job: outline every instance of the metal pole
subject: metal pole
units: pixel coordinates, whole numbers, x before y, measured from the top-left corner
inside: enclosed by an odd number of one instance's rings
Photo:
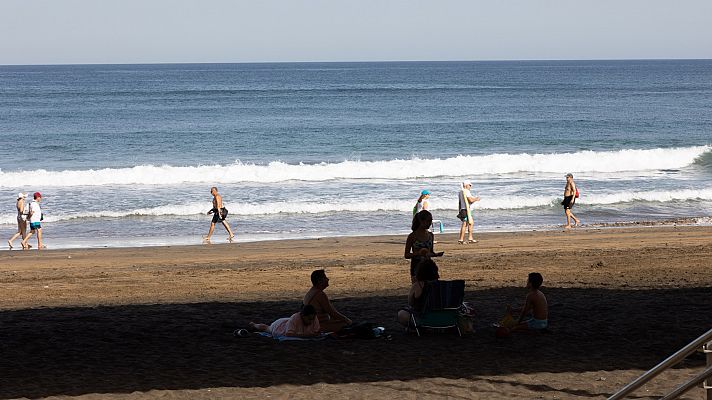
[[[704,353],[706,353],[707,369],[712,369],[712,341],[708,341],[703,348]],[[712,377],[708,377],[706,381],[703,383],[703,387],[706,391],[706,400],[712,400]]]
[[[608,400],[621,400],[657,375],[680,362],[691,353],[698,350],[706,343],[712,339],[712,328],[710,330],[654,367],[633,381],[611,396]],[[708,400],[711,400],[708,396]]]
[[[661,400],[673,400],[677,398],[705,380],[707,378],[712,377],[712,367],[708,367],[708,368],[698,375],[689,381],[682,385],[678,387],[674,390],[665,396],[659,399]]]

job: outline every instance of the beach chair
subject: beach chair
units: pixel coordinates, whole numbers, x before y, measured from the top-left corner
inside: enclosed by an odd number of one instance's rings
[[[418,336],[420,336],[420,328],[443,329],[456,328],[459,336],[463,336],[458,324],[458,309],[462,304],[464,297],[464,280],[443,281],[439,280],[429,282],[425,285],[423,295],[425,298],[422,309],[415,312],[411,313],[411,322]]]

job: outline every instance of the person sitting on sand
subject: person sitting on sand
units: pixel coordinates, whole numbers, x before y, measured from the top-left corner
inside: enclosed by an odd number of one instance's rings
[[[416,268],[423,259],[433,257],[438,257],[443,256],[444,252],[435,253],[433,249],[434,243],[434,236],[432,232],[428,230],[432,223],[432,215],[427,209],[419,212],[414,216],[411,227],[412,231],[407,238],[405,248],[404,257],[411,260],[410,270],[411,282],[415,282]]]
[[[329,285],[329,279],[326,275],[324,270],[314,270],[311,275],[311,281],[313,285],[305,295],[303,299],[303,307],[311,306],[315,308],[322,332],[337,332],[347,326],[352,324],[351,320],[336,310],[331,303],[324,291]]]
[[[397,318],[398,322],[404,326],[408,327],[409,325],[412,313],[416,310],[422,309],[424,298],[423,294],[425,286],[428,282],[438,280],[439,278],[438,268],[435,262],[429,258],[424,258],[418,265],[414,281],[411,286],[408,296],[408,306],[398,311]]]
[[[546,297],[539,289],[543,282],[542,274],[534,272],[529,274],[526,287],[529,291],[523,308],[516,325],[510,331],[539,331],[548,328],[548,306]]]
[[[282,318],[278,319],[269,325],[258,323],[250,322],[250,327],[252,330],[270,333],[274,337],[286,336],[291,337],[298,337],[305,338],[319,336],[320,326],[319,321],[316,317],[316,311],[313,306],[308,305],[303,307],[301,311],[294,314],[288,318]]]

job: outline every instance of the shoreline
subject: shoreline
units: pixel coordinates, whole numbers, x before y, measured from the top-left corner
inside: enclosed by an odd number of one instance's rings
[[[300,237],[265,237],[242,240],[240,232],[236,232],[237,239],[230,243],[224,243],[228,240],[222,236],[223,232],[215,232],[213,243],[200,243],[196,237],[173,237],[172,240],[156,241],[146,244],[135,243],[141,238],[116,238],[116,242],[129,242],[125,245],[109,244],[104,241],[100,244],[86,244],[86,240],[79,240],[85,244],[63,244],[67,240],[61,239],[54,243],[61,243],[56,247],[50,246],[44,251],[67,250],[112,249],[154,248],[159,247],[196,246],[231,244],[241,245],[239,244],[270,242],[312,240],[317,240],[333,238],[369,237],[392,236],[407,236],[409,232],[405,230],[401,233],[379,232],[371,234],[311,235]],[[658,220],[624,221],[618,222],[585,224],[572,229],[576,230],[599,229],[613,229],[643,227],[712,226],[712,216],[692,216],[690,217],[681,217]],[[493,229],[475,230],[475,235],[499,233],[503,234],[523,232],[550,232],[564,230],[563,225],[549,225],[540,227],[515,229]],[[452,231],[447,228],[443,233],[435,232],[436,236],[443,235],[457,235],[457,230]],[[16,240],[13,249],[3,248],[3,250],[14,251],[21,251],[18,240]],[[46,243],[48,237],[45,233],[44,239]],[[52,237],[48,236],[51,244]]]

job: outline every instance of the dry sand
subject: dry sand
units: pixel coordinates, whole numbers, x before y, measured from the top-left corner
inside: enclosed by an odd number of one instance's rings
[[[404,237],[383,236],[180,247],[0,252],[0,397],[115,399],[369,398],[598,399],[607,396],[712,326],[712,227],[649,227],[638,228],[482,234],[478,244],[462,246],[451,236],[439,236],[436,250],[446,251],[439,261],[442,279],[466,279],[466,300],[475,303],[478,311],[477,332],[470,336],[430,333],[420,338],[404,334],[394,321],[395,312],[405,301],[408,285],[408,262],[402,258]],[[279,343],[262,337],[234,338],[230,331],[252,320],[265,322],[294,313],[309,285],[309,272],[325,267],[333,285],[327,291],[337,308],[357,321],[372,321],[387,328],[393,339]],[[507,303],[522,301],[527,273],[541,271],[550,305],[551,334],[496,339],[489,324],[499,319]],[[638,398],[654,398],[702,369],[705,358],[697,353],[634,394]],[[686,398],[702,398],[702,389],[694,389]]]

